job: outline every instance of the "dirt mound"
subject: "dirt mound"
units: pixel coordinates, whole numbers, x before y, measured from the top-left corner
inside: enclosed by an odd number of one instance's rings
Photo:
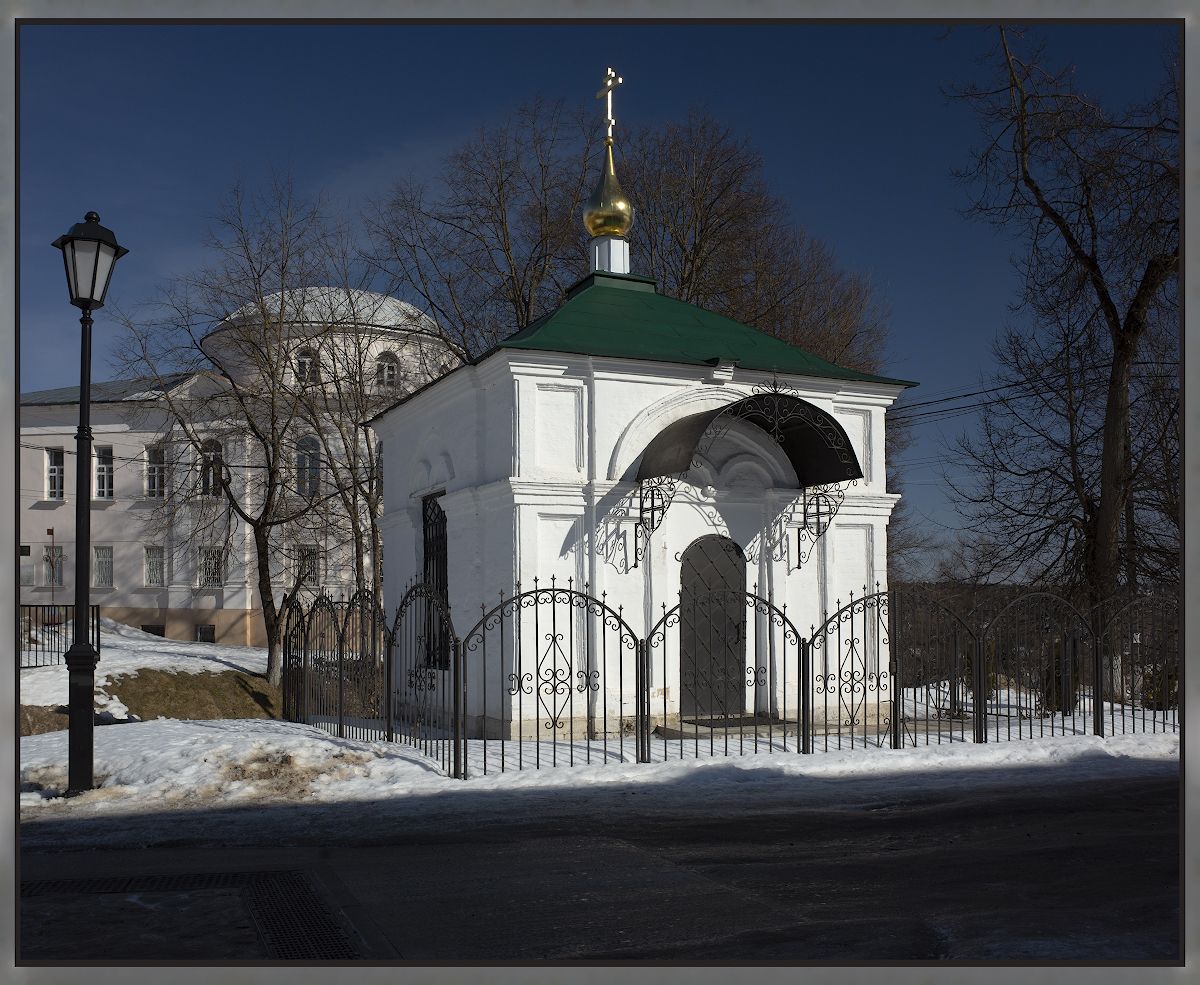
[[[186,720],[239,719],[249,718],[280,719],[282,712],[281,694],[263,677],[242,671],[209,672],[193,674],[144,669],[135,674],[113,676],[104,690],[128,709],[131,718],[149,720],[161,717]],[[67,707],[20,705],[20,735],[29,735],[68,728]],[[105,724],[105,719],[97,719],[97,724]]]

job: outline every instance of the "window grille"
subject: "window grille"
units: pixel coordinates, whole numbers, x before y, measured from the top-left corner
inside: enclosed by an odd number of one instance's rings
[[[146,450],[147,464],[146,469],[146,497],[151,498],[164,498],[166,494],[166,470],[165,449],[161,447],[151,447]]]
[[[448,599],[447,528],[446,517],[438,501],[444,493],[438,493],[422,498],[423,520],[423,581],[442,599]],[[449,667],[449,641],[444,621],[431,603],[426,603],[425,633],[426,647],[425,657],[427,666]]]
[[[198,558],[198,577],[199,587],[221,587],[224,583],[224,552],[222,548],[216,547],[200,547]]]
[[[93,585],[97,587],[113,587],[113,546],[93,546]]]
[[[145,551],[145,583],[147,587],[162,587],[166,585],[165,572],[165,554],[163,546],[146,546]]]
[[[109,446],[97,446],[96,455],[95,498],[100,499],[114,499],[114,463],[113,448]]]
[[[376,361],[376,382],[378,386],[385,388],[396,388],[398,380],[398,362],[396,356],[391,352],[380,354]]]
[[[64,460],[64,453],[62,448],[46,448],[47,462],[47,498],[53,500],[64,500],[65,469]]]
[[[63,587],[64,551],[63,546],[46,546],[43,556],[44,564],[45,586]]]
[[[307,436],[298,442],[296,456],[296,482],[298,495],[307,498],[313,498],[319,494],[320,487],[321,455],[318,440],[313,436]]]
[[[297,573],[298,585],[309,588],[317,587],[320,580],[320,552],[317,545],[301,545],[298,550],[297,565]]]
[[[32,587],[35,583],[35,559],[31,553],[25,553],[29,550],[26,545],[22,545],[22,553],[20,557],[20,586],[25,587]]]
[[[215,643],[215,624],[196,624],[194,628],[194,641],[202,643]]]
[[[215,440],[204,441],[201,447],[201,466],[200,495],[208,497],[221,496],[222,488],[223,457],[220,442]]]

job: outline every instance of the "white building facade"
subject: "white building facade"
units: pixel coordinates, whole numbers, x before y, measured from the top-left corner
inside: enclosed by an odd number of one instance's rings
[[[265,644],[252,531],[231,517],[218,471],[227,476],[230,490],[254,509],[253,475],[263,467],[254,445],[220,409],[228,403],[230,383],[214,371],[200,371],[93,385],[91,598],[105,616],[170,638],[252,645]],[[359,408],[382,405],[444,371],[452,358],[428,319],[412,307],[387,295],[322,288],[301,290],[264,299],[283,313],[287,355],[280,361],[282,390],[346,387],[355,391]],[[20,603],[71,605],[74,591],[77,389],[23,393],[20,411]],[[337,524],[309,522],[276,531],[271,584],[277,601],[300,584],[307,593],[350,594],[354,589],[353,547]],[[338,507],[335,497],[326,495],[335,462],[346,459],[342,434],[321,430],[313,414],[310,427],[297,420],[284,478],[292,494]],[[235,313],[205,338],[204,347],[227,367],[232,339],[254,338],[254,309]],[[258,370],[249,362],[233,374],[244,381]],[[188,418],[189,441],[176,419],[185,407]],[[374,436],[363,430],[360,440],[374,444]]]

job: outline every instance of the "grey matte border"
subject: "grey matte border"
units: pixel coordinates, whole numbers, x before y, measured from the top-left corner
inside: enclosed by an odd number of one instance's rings
[[[4,0],[3,47],[0,65],[0,174],[5,175],[0,223],[0,397],[12,424],[0,434],[0,462],[15,462],[17,425],[15,244],[17,240],[15,187],[14,64],[16,18],[209,19],[373,19],[416,18],[477,20],[516,17],[562,20],[577,18],[719,19],[731,16],[727,0],[63,0]],[[331,981],[426,983],[482,982],[519,985],[568,982],[580,985],[607,985],[617,977],[628,983],[686,982],[690,985],[727,985],[739,973],[727,966],[612,968],[586,966],[534,968],[501,967],[425,968],[386,967],[160,968],[17,968],[13,965],[15,800],[10,792],[0,822],[6,890],[0,921],[0,973],[11,982],[86,982],[98,985],[169,981],[207,985],[214,979],[231,983],[270,981],[323,985]],[[1200,65],[1193,49],[1197,42],[1197,14],[1182,0],[883,0],[746,0],[735,7],[735,18],[987,20],[1185,18],[1184,164],[1196,188],[1197,134],[1195,107],[1200,106]],[[1180,982],[1188,980],[1188,968],[968,966],[939,967],[883,965],[878,972],[865,966],[754,968],[755,983],[803,982],[807,985],[857,981],[881,973],[891,985],[957,982],[1034,985],[1072,983]],[[1185,197],[1184,312],[1184,646],[1200,634],[1197,587],[1200,583],[1200,551],[1188,551],[1187,522],[1200,508],[1200,412],[1193,396],[1200,381],[1200,345],[1187,345],[1200,310],[1196,260],[1187,247],[1197,240],[1196,195]],[[15,569],[0,564],[0,631],[15,624]],[[4,732],[5,753],[0,771],[6,790],[16,792],[16,727]],[[0,677],[0,696],[6,709],[16,709],[16,668]],[[1198,928],[1185,912],[1185,952],[1195,961]],[[12,519],[18,515],[14,484],[0,485],[0,499]],[[0,556],[15,558],[16,525],[4,528]],[[1200,681],[1185,677],[1186,705],[1200,708]],[[1182,729],[1181,761],[1200,754],[1185,725]],[[1194,801],[1199,790],[1185,771],[1184,804]],[[1185,815],[1185,839],[1195,846],[1193,826]],[[1185,871],[1185,899],[1192,897],[1191,871]]]

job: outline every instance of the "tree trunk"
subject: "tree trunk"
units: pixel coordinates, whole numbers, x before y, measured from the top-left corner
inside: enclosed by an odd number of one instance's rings
[[[282,682],[282,668],[278,644],[279,618],[274,604],[270,565],[269,538],[267,529],[256,527],[254,533],[258,580],[258,586],[268,650],[267,675],[269,683],[278,687]]]
[[[1119,569],[1121,524],[1127,493],[1125,478],[1129,424],[1129,390],[1133,347],[1126,338],[1113,339],[1113,360],[1108,386],[1103,441],[1100,491],[1096,522],[1093,567],[1096,594],[1100,600],[1111,597],[1117,590]]]
[[[1124,539],[1126,587],[1131,596],[1137,595],[1137,558],[1135,552],[1136,538],[1134,490],[1134,480],[1132,466],[1132,453],[1130,433],[1127,426],[1125,437],[1125,468]]]

